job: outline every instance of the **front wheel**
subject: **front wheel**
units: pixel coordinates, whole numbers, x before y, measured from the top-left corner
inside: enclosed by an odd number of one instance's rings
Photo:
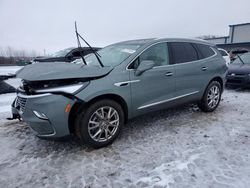
[[[222,91],[222,87],[220,83],[216,81],[212,81],[208,86],[204,94],[202,100],[198,102],[198,106],[202,111],[207,112],[211,112],[215,110],[218,106],[220,102],[221,98]]]
[[[78,116],[76,121],[76,125],[77,135],[80,137],[81,141],[95,148],[98,148],[106,146],[112,143],[119,134],[124,123],[124,113],[122,107],[116,102],[112,100],[101,100],[96,102],[89,106],[86,110],[82,110],[82,111]]]

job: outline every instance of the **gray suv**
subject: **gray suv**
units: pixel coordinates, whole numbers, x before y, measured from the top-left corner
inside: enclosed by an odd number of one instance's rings
[[[219,104],[224,85],[227,68],[224,60],[215,46],[202,40],[180,39],[145,39],[121,42],[106,47],[93,54],[88,55],[74,63],[48,63],[28,65],[16,73],[17,77],[21,78],[23,84],[18,88],[17,97],[12,105],[13,117],[22,119],[42,138],[50,138],[57,139],[74,134],[84,143],[96,148],[105,146],[113,142],[120,132],[122,127],[127,120],[143,114],[189,102],[197,102],[200,109],[206,112],[213,112]]]

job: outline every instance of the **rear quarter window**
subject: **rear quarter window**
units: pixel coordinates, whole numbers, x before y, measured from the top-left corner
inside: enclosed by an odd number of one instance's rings
[[[225,51],[221,50],[219,50],[220,54],[223,56],[227,56],[227,53]]]
[[[201,44],[195,44],[199,52],[199,54],[200,52],[203,59],[206,58],[213,56],[215,53],[209,45]]]

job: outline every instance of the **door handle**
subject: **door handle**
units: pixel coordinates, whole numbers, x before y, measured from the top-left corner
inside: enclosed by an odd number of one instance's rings
[[[168,72],[164,75],[167,76],[172,76],[174,74],[172,72]]]
[[[206,71],[208,68],[209,67],[202,67],[202,71]]]

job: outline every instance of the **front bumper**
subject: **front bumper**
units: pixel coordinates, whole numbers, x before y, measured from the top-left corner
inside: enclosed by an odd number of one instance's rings
[[[226,78],[226,86],[244,87],[250,87],[250,76],[246,75],[237,75],[231,76],[233,75],[227,75]]]
[[[29,95],[17,94],[17,98],[15,100],[12,105],[12,109],[13,117],[21,117],[36,133],[38,137],[45,138],[51,138],[55,139],[65,137],[70,135],[68,123],[69,113],[65,112],[65,108],[68,104],[72,107],[75,101],[61,95],[49,94],[33,95]],[[44,117],[38,116],[37,112],[44,115]]]

